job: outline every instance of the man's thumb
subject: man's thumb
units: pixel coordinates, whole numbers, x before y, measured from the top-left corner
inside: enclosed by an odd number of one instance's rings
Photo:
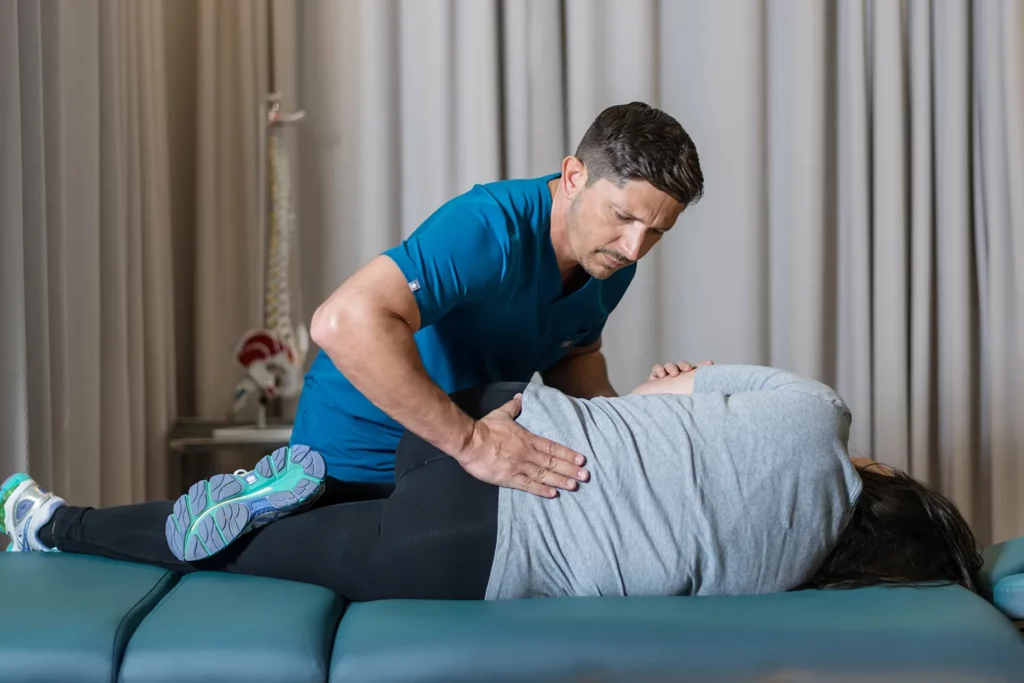
[[[512,399],[496,410],[506,416],[513,419],[520,415],[522,404],[521,402],[522,394],[517,393]]]

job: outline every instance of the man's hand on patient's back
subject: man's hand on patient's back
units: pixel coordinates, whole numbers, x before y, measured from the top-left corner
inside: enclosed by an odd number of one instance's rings
[[[575,490],[579,481],[586,481],[589,475],[583,467],[585,459],[582,455],[557,443],[533,434],[522,427],[515,420],[521,409],[521,394],[476,422],[469,442],[455,457],[467,472],[479,480],[499,486],[518,489],[548,498],[557,496],[556,489]]]

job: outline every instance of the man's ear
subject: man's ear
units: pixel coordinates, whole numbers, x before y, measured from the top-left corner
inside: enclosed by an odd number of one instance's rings
[[[561,183],[563,193],[570,201],[583,190],[586,186],[588,176],[585,164],[578,158],[574,156],[567,156],[562,163],[562,172]]]

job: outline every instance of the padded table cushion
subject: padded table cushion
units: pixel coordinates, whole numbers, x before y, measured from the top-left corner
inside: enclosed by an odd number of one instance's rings
[[[1011,619],[1024,620],[1024,573],[1005,577],[995,585],[993,593],[993,604]],[[1024,673],[1021,678],[1024,679]]]
[[[125,653],[120,683],[185,683],[217,681],[221,683],[261,683],[265,681],[296,683],[319,683],[326,680],[334,635],[345,604],[338,595],[324,588],[307,584],[231,574],[200,572],[186,575],[179,582],[140,624]]]
[[[1002,580],[1012,575],[1024,573],[1024,535],[988,546],[983,551],[984,565],[979,576],[982,586],[990,590]]]
[[[175,576],[163,570],[145,565],[117,562],[101,558],[60,553],[0,553],[0,584],[2,588],[3,617],[0,621],[0,681],[24,683],[94,683],[114,681],[127,642],[141,619],[173,585]]]
[[[656,598],[588,598],[477,602],[386,601],[351,605],[337,632],[330,679],[334,683],[457,681],[560,681],[571,680],[676,681],[771,680],[804,681],[1017,681],[1024,680],[1024,641],[1008,620],[983,599],[957,587],[875,588],[852,591],[820,591],[752,596]]]

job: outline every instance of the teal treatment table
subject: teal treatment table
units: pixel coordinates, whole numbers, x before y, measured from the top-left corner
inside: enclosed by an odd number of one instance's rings
[[[1024,619],[1024,537],[985,549],[984,596],[951,586],[795,592],[754,596],[635,598],[551,598],[496,602],[393,600],[351,604],[325,588],[285,581],[219,573],[173,574],[153,567],[65,553],[0,553],[0,580],[5,588],[0,635],[0,681],[12,683],[318,683],[367,683],[495,681],[663,682],[780,681],[905,681],[948,682],[1024,681],[1024,638],[1014,620]]]

